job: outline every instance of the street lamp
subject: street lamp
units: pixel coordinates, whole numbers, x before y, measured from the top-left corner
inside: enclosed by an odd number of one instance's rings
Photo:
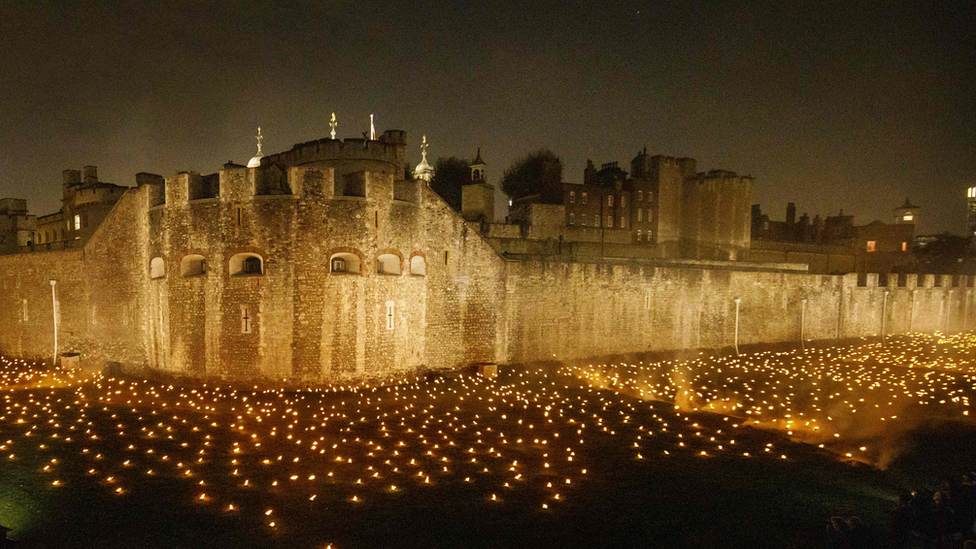
[[[56,367],[58,352],[58,316],[56,296],[56,287],[57,281],[51,278],[50,282],[52,290],[52,305],[54,325],[54,360],[52,364]]]

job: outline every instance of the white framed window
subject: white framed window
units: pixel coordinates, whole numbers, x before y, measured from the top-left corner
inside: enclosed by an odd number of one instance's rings
[[[608,215],[607,218],[607,227],[609,228],[613,228],[613,219],[612,215]]]
[[[642,230],[638,229],[637,232],[636,239],[637,241],[641,241],[642,237]]]
[[[421,276],[425,276],[426,272],[426,261],[425,257],[419,255],[415,255],[410,260],[410,271],[411,275]]]
[[[640,222],[643,220],[642,217],[642,211],[643,210],[639,209],[637,211],[637,221]]]
[[[607,206],[609,207],[613,207],[614,203],[614,199],[613,195],[609,195],[607,198]]]
[[[569,225],[573,226],[574,224],[575,226],[575,214],[572,212],[570,212],[569,215]]]
[[[74,230],[80,230],[81,228],[81,218],[80,214],[76,214],[73,219],[74,221]]]
[[[383,254],[377,257],[377,274],[400,275],[401,273],[401,264],[399,256],[392,254]]]
[[[639,202],[643,200],[643,192],[642,190],[638,190],[637,193],[637,199]]]
[[[626,225],[625,216],[621,216],[620,219],[620,227],[622,228],[626,228]]]
[[[391,332],[394,328],[395,322],[395,302],[391,300],[385,302],[386,308],[385,316],[386,324],[386,329]]]
[[[157,279],[165,277],[165,267],[164,260],[160,257],[156,257],[151,260],[150,271],[150,278]]]
[[[570,191],[570,197],[569,195],[570,201],[570,203],[575,203],[576,199],[576,195],[575,191]]]
[[[240,306],[241,314],[241,334],[248,334],[252,333],[254,321],[253,311],[250,306],[245,304]]]

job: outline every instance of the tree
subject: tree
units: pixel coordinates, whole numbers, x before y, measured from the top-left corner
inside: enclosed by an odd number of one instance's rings
[[[973,272],[973,260],[976,256],[970,242],[966,237],[945,232],[937,235],[930,241],[914,248],[915,261],[914,270],[921,273],[934,274],[968,274]]]
[[[541,149],[526,155],[518,160],[504,172],[501,183],[503,191],[512,199],[517,199],[532,195],[539,195],[541,202],[558,203],[562,201],[562,166],[559,157],[547,149]]]
[[[468,161],[455,157],[442,158],[437,159],[434,168],[434,176],[429,186],[456,211],[461,211],[462,203],[462,186],[470,181],[470,169]]]

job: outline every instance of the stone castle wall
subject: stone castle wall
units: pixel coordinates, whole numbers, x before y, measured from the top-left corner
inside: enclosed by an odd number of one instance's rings
[[[188,376],[336,381],[474,363],[578,358],[653,350],[727,347],[734,343],[736,297],[739,301],[739,344],[799,340],[802,313],[806,339],[828,339],[900,332],[969,329],[973,312],[971,279],[911,275],[879,281],[877,275],[817,275],[726,263],[631,258],[573,262],[572,249],[560,259],[510,259],[480,234],[480,223],[466,222],[421,181],[402,179],[402,145],[347,140],[345,144],[314,142],[268,158],[256,169],[229,164],[212,176],[183,173],[166,180],[141,173],[138,187],[127,191],[81,249],[0,256],[0,352],[15,356],[51,356],[54,326],[50,279],[57,280],[60,351],[81,352],[83,361],[97,366],[109,360]],[[333,272],[331,258],[339,256],[361,265],[361,272]],[[244,257],[260,258],[260,273],[241,272]],[[357,184],[357,196],[345,196],[337,177]],[[400,273],[378,272],[377,263],[400,264]],[[715,197],[714,207],[740,207]],[[625,245],[593,241],[592,246]]]

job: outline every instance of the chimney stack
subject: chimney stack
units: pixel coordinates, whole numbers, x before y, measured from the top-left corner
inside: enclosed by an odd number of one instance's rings
[[[84,183],[87,184],[98,183],[97,170],[97,166],[84,166]]]

